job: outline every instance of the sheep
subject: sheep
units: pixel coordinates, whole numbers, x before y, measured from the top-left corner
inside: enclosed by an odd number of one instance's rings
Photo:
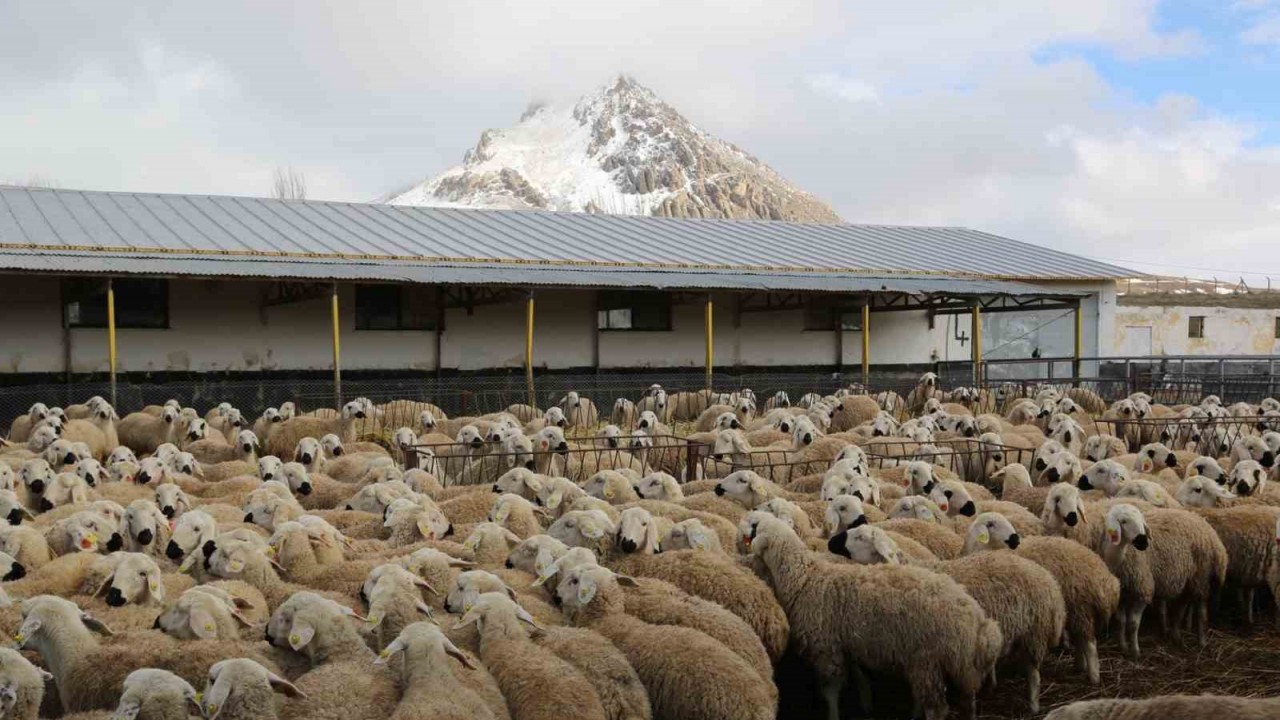
[[[1079,670],[1095,685],[1101,681],[1097,652],[1097,631],[1106,627],[1119,606],[1120,585],[1100,557],[1078,543],[1055,537],[1019,537],[1014,527],[1004,517],[994,513],[981,515],[987,542],[982,542],[983,531],[976,521],[966,536],[965,554],[983,551],[1012,549],[1018,555],[1038,564],[1052,574],[1061,590],[1066,606],[1066,635],[1071,641]]]
[[[558,719],[569,716],[597,719],[606,717],[604,708],[592,684],[573,666],[531,641],[521,622],[537,627],[533,618],[504,594],[486,593],[478,596],[459,622],[459,627],[477,623],[480,636],[480,653],[486,667],[497,681],[516,720]]]
[[[423,601],[422,590],[439,594],[430,584],[399,564],[383,564],[373,569],[361,587],[360,594],[368,607],[367,624],[364,630],[372,635],[375,649],[381,650],[406,627],[426,617],[431,618],[433,614],[430,606]]]
[[[283,457],[296,448],[298,441],[305,437],[319,438],[329,434],[335,434],[344,440],[350,438],[356,420],[364,420],[367,416],[366,408],[361,402],[352,400],[344,405],[338,417],[330,418],[323,418],[311,416],[300,416],[289,419],[277,424],[266,439],[266,447],[268,454]]]
[[[991,476],[991,481],[1001,483],[1000,498],[1007,502],[1014,502],[1028,509],[1031,513],[1038,515],[1043,512],[1046,497],[1050,491],[1049,487],[1034,487],[1030,474],[1025,466],[1019,463],[1013,463],[1002,468]]]
[[[768,480],[751,470],[740,470],[723,477],[715,486],[715,496],[725,497],[748,509],[752,509],[775,497],[790,500],[807,500],[811,497],[786,491],[776,484]]]
[[[242,637],[241,630],[254,631],[258,629],[249,618],[242,614],[240,604],[246,604],[245,600],[235,597],[215,585],[198,585],[185,591],[156,618],[154,627],[179,640],[216,639],[234,640]]]
[[[1192,617],[1201,647],[1206,643],[1208,599],[1211,593],[1225,581],[1228,559],[1225,547],[1206,521],[1190,512],[1179,510],[1154,510],[1144,513],[1133,505],[1117,504],[1107,512],[1105,529],[1108,542],[1102,550],[1102,556],[1114,573],[1122,578],[1121,614],[1122,646],[1134,660],[1139,656],[1138,630],[1147,599],[1145,591],[1139,593],[1129,592],[1123,573],[1134,573],[1143,588],[1151,587],[1150,601],[1156,601],[1162,627],[1167,632],[1165,606],[1169,602],[1187,603],[1195,613]]]
[[[309,510],[333,508],[343,503],[352,493],[353,485],[340,482],[326,475],[309,473],[301,462],[290,462],[283,465],[282,472],[283,480],[294,494],[302,508]]]
[[[30,407],[27,414],[16,418],[11,422],[8,438],[9,442],[20,443],[26,442],[35,427],[50,416],[50,408],[43,403],[37,402]]]
[[[1254,505],[1243,505],[1234,507],[1195,510],[1211,526],[1226,549],[1228,558],[1226,581],[1238,589],[1246,615],[1246,622],[1252,626],[1254,620],[1254,594],[1257,587],[1269,587],[1268,572],[1280,555],[1273,533],[1280,519],[1280,508]],[[1197,479],[1193,478],[1187,483],[1195,483]]]
[[[46,485],[45,490],[38,502],[40,512],[47,512],[57,507],[76,504],[82,504],[88,502],[90,490],[87,484],[83,478],[72,473],[59,473]]]
[[[456,647],[438,627],[430,623],[420,622],[408,626],[381,652],[375,663],[386,663],[392,658],[401,657],[400,671],[405,689],[392,720],[495,720],[499,717],[507,717],[505,703],[492,677],[465,653]],[[492,697],[487,702],[474,687],[478,682],[493,687],[486,695],[497,695],[496,702],[502,705],[502,715],[495,714]],[[456,673],[450,666],[450,656],[464,668]]]
[[[54,555],[44,535],[36,529],[24,526],[8,526],[0,525],[0,551],[14,558],[25,568],[29,571],[43,566],[54,559]]]
[[[522,539],[526,539],[542,532],[542,528],[536,516],[535,506],[531,502],[520,495],[510,494],[502,494],[494,503],[488,517],[489,520],[500,525]]]
[[[1043,523],[1037,516],[1020,505],[1009,501],[983,500],[975,501],[964,484],[957,481],[944,480],[937,482],[929,497],[949,518],[974,517],[982,513],[997,512],[1009,519],[1023,536],[1040,535],[1044,533]]]
[[[555,597],[575,625],[593,629],[608,638],[625,654],[648,691],[655,718],[693,718],[722,719],[772,718],[776,714],[777,696],[771,682],[761,679],[742,658],[700,632],[677,626],[651,625],[623,613],[624,599],[618,584],[634,582],[598,566],[581,566],[565,574],[555,591]]]
[[[1237,720],[1266,720],[1280,715],[1280,699],[1231,697],[1204,695],[1197,696],[1173,695],[1140,700],[1109,699],[1076,702],[1054,710],[1044,720],[1200,720],[1204,718],[1217,716]]]
[[[171,532],[168,519],[151,500],[135,500],[126,509],[117,531],[111,536],[106,545],[107,549],[112,552],[119,550],[144,553],[158,558],[162,557],[167,547]]]
[[[708,551],[723,552],[723,548],[719,537],[715,532],[708,530],[698,518],[691,518],[673,524],[660,539],[660,546],[665,551],[671,551],[687,549]]]
[[[18,651],[8,647],[0,648],[0,716],[9,720],[37,720],[39,709],[44,696],[46,681],[54,679],[50,673],[34,665]]]
[[[254,661],[246,658],[233,658],[216,662],[209,668],[207,681],[199,703],[202,716],[224,720],[276,720],[278,716],[274,702],[274,694],[279,693],[292,698],[307,698],[306,694],[288,681]]]
[[[298,592],[275,609],[266,628],[265,637],[272,646],[301,657],[309,663],[311,669],[293,681],[301,696],[285,708],[287,717],[321,719],[380,720],[392,713],[398,702],[398,694],[393,680],[384,668],[374,665],[376,657],[360,638],[350,619],[354,613],[330,600],[311,592]]]
[[[856,658],[861,701],[867,706],[870,688],[861,670],[890,671],[907,678],[917,709],[929,720],[940,720],[947,715],[946,691],[949,684],[960,693],[966,713],[970,715],[982,680],[993,670],[1004,641],[999,627],[954,580],[922,569],[892,565],[870,567],[829,564],[809,553],[804,543],[784,522],[762,513],[751,513],[740,526],[751,556],[760,563],[789,618],[796,650],[818,673],[821,694],[832,720],[839,718],[839,701],[848,661]]]
[[[38,651],[54,677],[62,707],[66,713],[115,707],[119,690],[129,673],[149,664],[162,666],[188,682],[201,678],[211,664],[229,655],[244,654],[246,649],[237,641],[180,642],[156,633],[129,633],[113,638],[113,633],[106,625],[68,600],[47,595],[43,595],[22,601],[22,623],[16,638],[21,648]],[[258,652],[254,659],[269,665],[273,664]],[[112,638],[105,643],[99,643],[94,634]]]
[[[1032,561],[1004,553],[986,553],[979,555],[969,555],[955,560],[926,563],[924,567],[949,576],[961,584],[991,618],[999,623],[1004,642],[1003,656],[1027,663],[1030,708],[1032,712],[1039,712],[1040,664],[1062,635],[1067,611],[1061,591],[1053,575]],[[909,564],[892,539],[882,530],[874,526],[864,526],[832,537],[828,545],[832,551],[862,564]],[[983,544],[990,539],[990,514],[983,514],[976,519],[967,536]],[[1020,540],[1015,532],[1007,540],[1008,546],[1016,548]]]
[[[97,552],[118,528],[118,520],[114,520],[94,511],[86,510],[77,512],[66,518],[56,521],[45,533],[45,538],[51,550],[59,556],[74,552]]]

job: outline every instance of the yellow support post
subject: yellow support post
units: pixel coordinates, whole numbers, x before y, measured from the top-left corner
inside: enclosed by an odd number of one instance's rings
[[[108,346],[111,400],[113,407],[117,405],[117,352],[114,291],[112,279],[109,278],[107,284],[107,304]]]
[[[332,286],[331,308],[332,330],[332,345],[334,376],[334,388],[335,408],[341,411],[343,400],[341,385],[340,345],[339,285],[335,281]]]
[[[534,294],[531,290],[527,300],[525,350],[525,363],[528,404],[537,408],[534,380],[533,363],[534,340],[535,304]]]
[[[1081,311],[1082,301],[1078,299],[1075,301],[1074,316],[1074,341],[1073,364],[1073,376],[1075,385],[1079,387],[1079,379],[1081,376],[1081,360],[1083,353],[1083,315]]]
[[[976,298],[973,304],[971,329],[973,357],[972,361],[973,367],[973,385],[980,388],[982,380],[982,347],[981,330],[982,326],[980,301]]]
[[[712,388],[712,379],[714,360],[713,303],[711,295],[707,294],[705,305],[705,386],[709,395]]]
[[[870,319],[871,297],[867,295],[863,301],[862,310],[862,348],[861,369],[862,383],[865,393],[870,391],[869,379],[870,371]]]

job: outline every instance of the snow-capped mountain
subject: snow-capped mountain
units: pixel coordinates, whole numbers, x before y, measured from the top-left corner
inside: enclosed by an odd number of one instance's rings
[[[575,211],[690,217],[771,219],[835,223],[841,220],[828,205],[796,187],[752,155],[697,128],[672,107],[629,77],[623,76],[569,106],[531,106],[513,128],[483,131],[478,144],[466,153],[462,164],[388,199],[391,204]]]

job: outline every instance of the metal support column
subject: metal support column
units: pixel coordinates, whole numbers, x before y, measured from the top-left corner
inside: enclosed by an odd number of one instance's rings
[[[443,334],[445,330],[445,295],[443,286],[437,286],[435,300],[436,304],[435,313],[435,376],[437,380],[441,379],[443,368]]]
[[[109,367],[111,403],[113,407],[117,406],[117,352],[116,329],[115,298],[114,294],[113,279],[107,278],[107,311]]]
[[[1072,370],[1075,386],[1080,388],[1080,380],[1082,372],[1081,359],[1083,355],[1083,324],[1082,301],[1076,299],[1074,313],[1074,345]]]
[[[704,322],[705,328],[705,386],[709,394],[712,388],[712,376],[714,363],[713,318],[713,305],[712,296],[708,294],[705,301],[705,318]]]
[[[865,392],[870,392],[869,380],[870,372],[870,320],[871,296],[864,296],[861,312],[862,316],[862,322],[861,339],[862,343],[861,358],[861,381]]]
[[[338,283],[332,283],[331,306],[333,366],[334,370],[334,394],[335,408],[340,412],[343,405],[343,398],[341,384],[340,341],[339,289]]]
[[[527,300],[526,317],[525,362],[526,380],[528,399],[528,404],[533,407],[537,407],[535,390],[533,366],[535,307],[534,291],[530,291]]]
[[[975,299],[972,306],[971,325],[972,346],[973,386],[980,387],[982,383],[982,357],[981,322],[981,305],[979,300]]]

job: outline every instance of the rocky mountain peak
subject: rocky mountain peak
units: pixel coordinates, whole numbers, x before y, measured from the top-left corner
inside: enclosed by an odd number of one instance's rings
[[[796,187],[752,155],[701,130],[647,88],[623,74],[569,106],[533,103],[512,128],[484,130],[477,145],[466,152],[462,164],[390,198],[393,204],[553,210],[692,217],[771,219],[811,222],[841,222],[829,206]]]

